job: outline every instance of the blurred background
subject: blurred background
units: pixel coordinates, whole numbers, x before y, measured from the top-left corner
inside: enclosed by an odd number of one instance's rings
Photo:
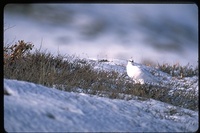
[[[194,4],[9,4],[4,7],[4,45],[8,45],[18,41],[19,40],[23,40],[26,42],[32,42],[38,49],[42,44],[42,50],[46,50],[55,55],[59,54],[74,54],[82,58],[103,58],[111,60],[114,59],[128,59],[132,57],[136,62],[150,61],[157,63],[166,63],[173,64],[178,63],[185,65],[188,63],[195,66],[198,64],[198,7]]]

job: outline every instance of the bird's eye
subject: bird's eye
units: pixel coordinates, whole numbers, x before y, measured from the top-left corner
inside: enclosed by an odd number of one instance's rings
[[[134,60],[130,59],[129,58],[128,62],[134,63]]]

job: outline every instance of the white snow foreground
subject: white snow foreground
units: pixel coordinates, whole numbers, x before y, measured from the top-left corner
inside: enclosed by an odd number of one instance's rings
[[[138,100],[131,100],[127,101],[123,100],[114,100],[95,96],[91,96],[81,93],[66,92],[23,81],[12,80],[4,79],[4,92],[5,90],[10,94],[4,95],[4,127],[7,132],[76,132],[74,131],[83,132],[119,132],[117,131],[128,132],[148,131],[155,132],[157,131],[162,132],[169,132],[196,131],[198,128],[198,112],[176,107],[168,104],[153,100],[142,101]]]

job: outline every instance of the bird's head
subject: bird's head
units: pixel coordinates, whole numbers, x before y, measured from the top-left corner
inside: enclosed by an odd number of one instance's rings
[[[128,59],[128,62],[134,63],[134,60],[132,59]]]
[[[133,65],[134,64],[134,60],[133,59],[129,59],[128,62],[127,66],[128,65]]]

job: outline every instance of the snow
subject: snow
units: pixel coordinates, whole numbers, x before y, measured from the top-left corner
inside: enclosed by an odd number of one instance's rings
[[[28,82],[8,79],[4,79],[4,88],[10,95],[4,95],[4,127],[7,132],[148,132],[146,131],[153,132],[195,132],[198,128],[198,112],[182,108],[180,108],[158,101],[152,99],[146,100],[133,99],[129,100],[110,99],[82,93],[67,92]]]
[[[155,68],[141,64],[137,62],[134,62],[135,67],[136,66],[146,73],[149,73],[146,75],[151,75],[150,77],[154,79],[153,81],[146,81],[145,83],[154,85],[163,86],[167,86],[171,89],[174,90],[182,88],[185,88],[185,90],[194,90],[197,95],[198,91],[198,76],[188,77],[179,78],[173,77],[170,75]],[[127,67],[127,60],[119,59],[103,59],[97,60],[92,58],[85,60],[89,63],[93,65],[94,70],[98,70],[109,71],[107,72],[113,71],[118,72],[119,75],[122,76],[128,80],[133,80],[127,74],[126,65]],[[106,61],[101,61],[104,60]]]

